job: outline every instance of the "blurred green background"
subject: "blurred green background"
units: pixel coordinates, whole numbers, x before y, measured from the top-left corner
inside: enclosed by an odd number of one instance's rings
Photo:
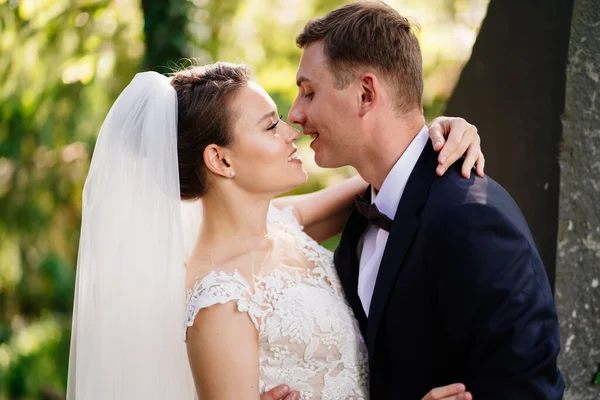
[[[81,213],[81,194],[96,136],[109,107],[136,72],[151,69],[165,73],[186,58],[196,58],[200,64],[218,60],[249,63],[256,78],[277,102],[280,112],[286,115],[295,96],[295,72],[301,53],[295,46],[295,37],[306,21],[347,2],[336,0],[62,0],[0,0],[0,399],[62,399],[65,393],[71,322],[70,322]],[[419,23],[426,81],[425,111],[428,121],[441,112],[469,55],[489,0],[389,0],[389,4]],[[325,187],[351,175],[351,169],[323,170],[317,167],[305,141],[301,139],[299,147],[310,175],[308,183],[295,192],[301,193]],[[335,238],[325,244],[332,249],[337,244]]]

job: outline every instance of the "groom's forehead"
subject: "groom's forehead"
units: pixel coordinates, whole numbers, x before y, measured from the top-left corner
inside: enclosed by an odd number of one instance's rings
[[[299,66],[297,73],[297,82],[298,84],[315,78],[328,70],[327,60],[322,50],[322,45],[321,47],[318,42],[308,46],[303,51]]]
[[[304,65],[302,64],[319,67],[326,62],[326,57],[323,50],[323,43],[320,41],[309,44],[305,49],[304,47],[300,63],[300,68]]]

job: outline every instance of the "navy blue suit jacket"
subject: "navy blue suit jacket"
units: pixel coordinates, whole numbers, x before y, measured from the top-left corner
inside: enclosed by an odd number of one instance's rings
[[[459,162],[442,177],[436,176],[437,156],[429,142],[411,174],[397,210],[379,270],[367,321],[357,292],[358,272],[357,244],[367,225],[366,220],[355,210],[351,213],[335,255],[335,263],[348,299],[358,320],[368,346],[371,398],[419,400],[432,388],[462,381],[477,400],[561,399],[564,391],[564,381],[557,367],[559,348],[559,326],[549,281],[528,226],[516,203],[500,185],[488,177],[462,178]]]

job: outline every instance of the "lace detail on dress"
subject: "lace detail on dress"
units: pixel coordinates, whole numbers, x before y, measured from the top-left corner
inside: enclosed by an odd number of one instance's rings
[[[284,209],[280,209],[276,207],[271,204],[267,216],[267,220],[268,224],[276,224],[280,226],[287,227],[287,229],[294,228],[298,230],[303,231],[304,227],[300,224],[294,213],[294,209],[293,206],[289,206]]]
[[[291,208],[280,210],[271,205],[268,217],[269,228],[285,245],[285,255],[293,254],[298,265],[287,263],[280,268],[276,267],[263,276],[255,276],[250,284],[236,271],[229,273],[213,271],[205,277],[196,281],[187,294],[187,327],[192,326],[199,309],[236,300],[239,311],[248,313],[259,333],[259,365],[261,393],[281,384],[288,384],[292,389],[300,391],[302,399],[368,399],[368,379],[366,347],[361,336],[358,325],[345,299],[333,264],[332,253],[320,246],[304,233]]]
[[[206,276],[201,280],[196,280],[192,289],[186,289],[186,327],[193,326],[195,318],[200,310],[216,304],[224,304],[231,301],[236,301],[239,312],[247,312],[252,320],[257,330],[259,330],[258,319],[260,316],[260,311],[254,302],[250,301],[252,294],[249,285],[236,269],[231,275],[224,272],[213,271]]]
[[[314,265],[321,266],[330,282],[335,288],[337,293],[345,297],[341,284],[333,263],[333,252],[319,245],[314,239],[302,232],[297,232],[295,239],[296,243],[302,251],[305,257]],[[304,228],[297,220],[293,211],[292,205],[282,210],[271,205],[268,216],[269,223],[278,225],[287,231],[295,229],[303,232]]]

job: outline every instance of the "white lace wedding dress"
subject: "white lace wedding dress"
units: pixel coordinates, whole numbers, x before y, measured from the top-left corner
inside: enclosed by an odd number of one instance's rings
[[[303,232],[291,209],[280,210],[271,205],[268,217],[268,226],[278,250],[272,259],[277,261],[276,265],[263,269],[255,275],[251,284],[236,270],[222,271],[217,268],[204,277],[196,279],[192,288],[187,289],[187,326],[192,326],[199,310],[214,305],[235,301],[240,312],[247,312],[259,333],[259,369],[261,394],[282,383],[301,393],[301,399],[368,399],[368,371],[366,348],[351,309],[347,303],[334,267],[332,253],[320,246]]]

